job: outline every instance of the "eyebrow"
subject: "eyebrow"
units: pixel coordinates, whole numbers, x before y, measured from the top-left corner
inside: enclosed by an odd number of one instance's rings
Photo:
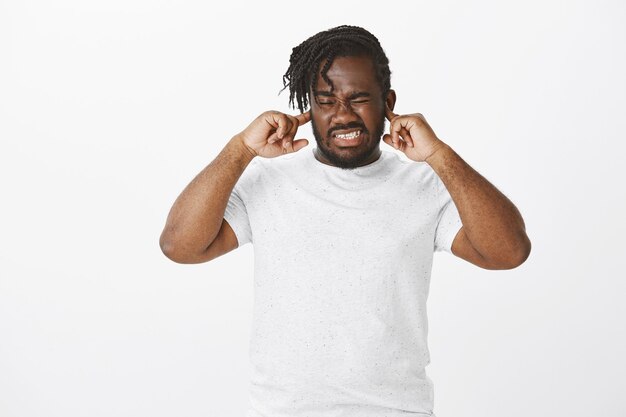
[[[357,92],[355,92],[351,93],[348,97],[348,99],[352,99],[360,97],[371,97],[371,94],[367,92],[361,91]],[[334,97],[334,94],[328,91],[315,91],[313,96],[317,96]]]

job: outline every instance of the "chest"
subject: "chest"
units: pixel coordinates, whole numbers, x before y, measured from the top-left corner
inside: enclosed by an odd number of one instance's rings
[[[308,189],[300,184],[292,183],[270,188],[256,199],[249,207],[250,222],[256,249],[279,253],[314,253],[329,260],[340,258],[344,260],[349,259],[393,258],[404,253],[413,253],[432,250],[438,211],[437,201],[427,187],[389,187],[381,186],[359,191],[349,190],[339,191],[322,187]]]

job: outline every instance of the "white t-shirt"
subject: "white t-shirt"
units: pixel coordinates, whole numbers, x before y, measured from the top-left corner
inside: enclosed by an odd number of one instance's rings
[[[380,159],[351,171],[324,164],[315,158],[312,147],[306,147],[297,152],[274,158],[255,157],[240,177],[231,194],[224,216],[236,234],[240,246],[252,242],[254,250],[254,300],[252,333],[250,343],[250,406],[246,417],[362,417],[433,416],[433,383],[424,370],[430,361],[427,339],[427,300],[434,251],[451,252],[451,243],[462,225],[457,209],[442,181],[427,163],[400,159],[398,154],[383,150]]]

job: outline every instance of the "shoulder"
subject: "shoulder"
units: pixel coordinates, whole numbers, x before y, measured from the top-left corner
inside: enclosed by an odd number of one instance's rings
[[[237,184],[241,187],[255,187],[260,186],[269,181],[274,183],[281,178],[280,172],[289,171],[294,168],[301,165],[302,156],[295,153],[287,154],[272,158],[257,156],[251,160],[239,179]]]
[[[305,157],[304,152],[310,152],[310,150],[306,148],[299,151],[285,154],[276,157],[268,158],[260,156],[255,157],[251,162],[258,166],[266,169],[274,167],[281,166],[290,165],[302,160]]]
[[[272,158],[256,157],[258,167],[258,171],[266,175],[279,177],[281,173],[289,173],[303,168],[307,160],[307,156],[304,152],[311,152],[311,150],[306,148],[306,147],[298,151],[286,154]]]
[[[387,164],[395,173],[408,181],[437,189],[439,178],[436,173],[427,162],[420,162],[414,161],[403,155],[394,152],[383,150],[382,152],[386,154]]]

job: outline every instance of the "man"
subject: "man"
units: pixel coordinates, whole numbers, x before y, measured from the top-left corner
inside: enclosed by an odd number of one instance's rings
[[[296,99],[301,114],[294,116],[274,111],[264,112],[228,143],[218,156],[187,186],[173,205],[159,243],[166,256],[179,263],[197,263],[212,260],[246,243],[253,242],[255,259],[255,298],[250,357],[251,361],[250,408],[246,417],[399,416],[433,416],[433,384],[424,371],[429,362],[426,305],[434,251],[446,251],[485,269],[512,269],[524,262],[531,248],[522,217],[512,203],[438,138],[420,113],[400,115],[393,112],[397,95],[390,87],[388,60],[376,37],[360,27],[340,26],[314,35],[293,50],[283,85],[289,86],[292,107]],[[295,139],[298,128],[311,120],[317,148],[308,148],[308,139]],[[381,135],[384,142],[405,154],[410,161],[401,160],[396,153],[379,149]],[[390,132],[383,135],[386,118],[390,123]]]

